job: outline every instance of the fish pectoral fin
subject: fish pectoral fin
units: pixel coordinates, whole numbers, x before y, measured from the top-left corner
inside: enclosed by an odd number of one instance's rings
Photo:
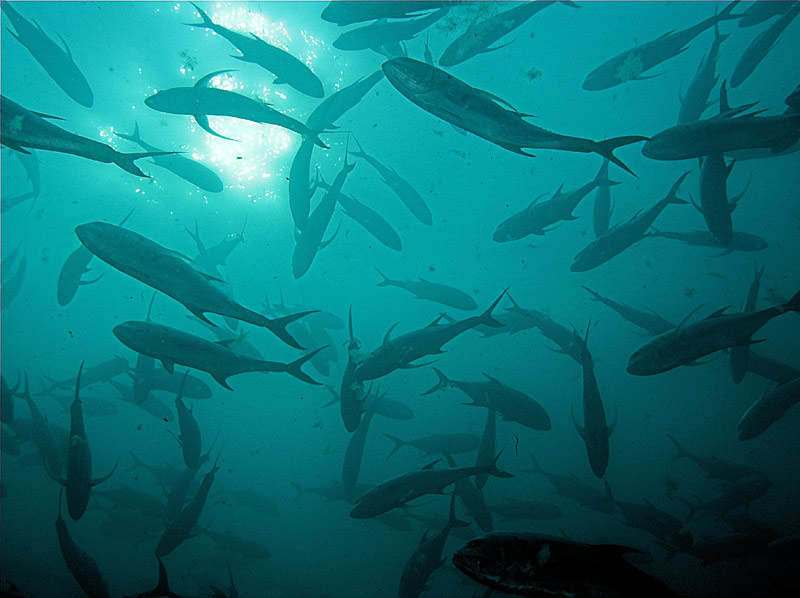
[[[227,389],[232,391],[233,390],[227,383],[227,376],[220,373],[216,373],[218,374],[212,374],[212,377],[222,386]]]
[[[199,126],[204,129],[208,133],[220,138],[233,141],[238,141],[238,140],[224,136],[218,133],[211,129],[206,115],[193,115],[193,117]]]
[[[579,424],[576,418],[574,407],[574,402],[571,406],[571,414],[574,425],[580,436],[585,440],[586,438],[586,431],[584,427]]]
[[[167,372],[171,375],[174,373],[174,367],[175,363],[172,360],[165,358],[160,359],[160,360],[163,366]]]
[[[217,328],[217,325],[212,322],[205,316],[203,311],[198,308],[194,308],[187,306],[185,306],[192,314],[203,322],[213,327]],[[170,375],[172,372],[170,370]]]
[[[81,280],[79,281],[79,285],[83,286],[85,285],[89,285],[97,282],[103,277],[105,273],[101,273],[97,278],[86,280]]]
[[[483,50],[480,51],[479,54],[487,53],[496,51],[501,49],[515,42],[516,38],[511,40],[498,46],[492,47],[488,47]]]
[[[116,470],[119,463],[119,459],[115,464],[108,474],[99,478],[95,478],[90,481],[90,485],[93,486],[99,485],[110,478]]]

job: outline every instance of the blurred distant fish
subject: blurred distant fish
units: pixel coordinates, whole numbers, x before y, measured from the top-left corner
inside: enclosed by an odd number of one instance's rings
[[[754,351],[750,351],[750,355],[747,366],[749,371],[769,380],[776,382],[781,385],[800,377],[800,368],[768,357],[760,354]]]
[[[64,467],[64,459],[53,429],[30,394],[27,373],[26,371],[24,389],[18,396],[26,401],[30,411],[32,423],[31,429],[33,442],[45,463],[45,467],[56,476],[60,476]]]
[[[87,387],[97,383],[104,382],[126,373],[130,369],[130,365],[127,359],[115,355],[115,356],[94,366],[86,367],[82,369],[82,386]],[[36,395],[43,395],[48,394],[56,390],[68,387],[74,387],[77,382],[77,378],[69,378],[61,381],[57,381],[47,377],[51,385]]]
[[[271,553],[267,546],[258,541],[243,537],[228,531],[215,531],[205,528],[200,532],[209,537],[214,543],[217,549],[226,554],[234,554],[242,556],[246,558],[259,560],[271,557]]]
[[[225,186],[215,172],[198,162],[173,153],[165,152],[143,141],[140,136],[138,122],[136,122],[132,134],[123,134],[115,131],[116,136],[136,143],[147,151],[156,153],[160,152],[164,155],[155,155],[152,159],[154,163],[203,190],[211,192],[221,192]]]
[[[312,130],[318,132],[334,128],[336,121],[352,108],[356,106],[375,85],[384,78],[384,73],[380,69],[370,75],[358,79],[353,83],[340,89],[321,102],[314,110],[308,118],[305,124]]]
[[[777,1],[759,1],[750,3],[741,15],[738,24],[739,28],[751,27],[759,24],[774,17],[785,13],[791,10],[793,6],[793,2]]]
[[[750,349],[748,345],[733,347],[729,350],[728,363],[732,378],[735,383],[739,384],[743,379],[748,370],[748,364],[750,357]],[[743,312],[754,312],[757,304],[761,281],[764,271],[764,266],[760,270],[756,269],[754,272],[754,277],[748,290],[747,296],[742,307]]]
[[[233,251],[239,244],[244,242],[244,232],[247,222],[246,218],[240,232],[231,234],[215,245],[207,247],[202,241],[199,232],[199,226],[196,221],[194,234],[187,228],[187,232],[194,241],[197,248],[198,254],[193,260],[196,262],[208,272],[218,275],[220,266],[225,266],[228,258]]]
[[[632,172],[612,153],[616,148],[645,140],[643,136],[624,136],[597,142],[583,138],[560,135],[530,124],[523,119],[529,115],[504,108],[499,104],[509,104],[496,96],[486,91],[472,87],[442,70],[411,58],[397,58],[384,63],[382,67],[390,83],[403,95],[424,110],[446,121],[515,153],[532,156],[522,148],[552,149],[588,153],[598,153],[627,171]]]
[[[289,176],[289,203],[290,211],[295,227],[300,231],[306,226],[310,210],[310,201],[316,189],[317,184],[311,185],[310,180],[310,171],[314,142],[310,137],[304,137],[302,142],[292,161]]]
[[[57,520],[55,524],[60,550],[65,563],[70,572],[89,598],[107,598],[111,595],[106,582],[94,559],[77,545],[71,537],[65,522],[61,514],[61,496],[60,494]]]
[[[347,343],[348,360],[343,373],[339,394],[340,404],[340,412],[343,423],[347,431],[352,433],[356,431],[362,418],[364,403],[366,396],[363,380],[356,377],[355,373],[363,358],[361,351],[361,341],[354,337],[354,331],[351,305],[348,312],[349,341]]]
[[[761,33],[754,39],[741,56],[730,78],[731,87],[738,87],[755,69],[766,57],[776,44],[780,36],[786,28],[800,13],[800,2],[787,2],[791,7],[782,17]]]
[[[156,586],[151,590],[143,592],[134,596],[127,596],[123,598],[156,598],[160,597],[179,598],[170,588],[169,585],[166,569],[160,557],[157,557],[157,560],[159,568],[158,581]]]
[[[677,197],[677,190],[689,172],[687,170],[674,184],[666,196],[643,213],[638,213],[630,219],[611,228],[605,233],[593,241],[576,255],[570,268],[574,272],[581,272],[593,269],[605,263],[646,237],[650,228],[655,220],[668,204],[684,204],[689,203]]]
[[[27,267],[27,259],[25,250],[26,246],[25,238],[16,248],[9,253],[7,257],[3,258],[2,277],[0,280],[0,293],[1,297],[0,302],[3,308],[7,308],[20,292],[24,279]]]
[[[376,407],[382,399],[381,395],[375,394],[366,398],[363,416],[348,442],[342,466],[342,482],[345,492],[352,496],[355,491],[361,467],[365,445],[371,421],[376,411]]]
[[[176,87],[159,91],[145,99],[145,105],[157,111],[166,113],[192,116],[199,126],[212,135],[225,139],[232,140],[212,130],[209,125],[208,116],[221,116],[237,118],[257,123],[276,125],[314,139],[316,144],[322,147],[328,148],[318,137],[316,132],[311,131],[306,125],[270,107],[267,103],[230,91],[210,86],[210,80],[231,70],[220,70],[209,74],[201,78],[191,87]]]
[[[479,449],[480,442],[480,438],[474,434],[458,433],[454,433],[438,434],[438,433],[410,440],[403,440],[395,436],[388,434],[383,434],[395,445],[387,457],[391,456],[401,448],[405,446],[411,446],[424,453],[425,456],[433,456],[441,454],[457,455],[457,454],[473,452]]]
[[[708,231],[690,231],[674,232],[658,230],[651,226],[651,230],[647,235],[651,237],[660,237],[680,241],[688,245],[725,249],[723,255],[737,251],[754,252],[763,250],[767,248],[768,244],[766,240],[756,235],[737,231],[734,231],[730,241],[726,247],[722,247],[713,235]]]
[[[212,284],[213,277],[198,270],[183,256],[177,252],[166,248],[145,237],[127,229],[104,222],[92,222],[76,227],[75,232],[83,244],[99,258],[118,270],[175,299],[201,320],[208,321],[204,314],[213,313],[238,319],[267,329],[290,346],[301,348],[286,330],[286,325],[310,313],[304,312],[280,318],[270,319],[239,304]]]
[[[344,2],[336,0],[330,2],[322,12],[320,17],[325,21],[334,23],[340,26],[348,25],[360,22],[389,18],[402,18],[418,13],[440,8],[448,2],[425,1],[368,2],[364,3],[352,2]]]
[[[477,20],[470,24],[465,32],[450,43],[439,59],[439,65],[446,67],[457,65],[477,55],[494,51],[502,48],[513,42],[509,42],[493,48],[489,46],[523,24],[537,13],[555,2],[545,1],[533,1],[524,3],[482,20]],[[569,6],[578,7],[574,3],[568,2]]]
[[[753,344],[752,335],[772,319],[787,312],[800,312],[800,290],[786,304],[750,313],[743,312],[728,314],[723,313],[727,307],[716,311],[701,321],[691,324],[684,324],[657,337],[633,353],[629,360],[627,367],[628,373],[641,376],[658,374],[682,365],[694,365],[700,358],[720,350],[736,346]]]
[[[385,276],[381,271],[376,269],[384,279],[376,285],[381,287],[392,286],[400,288],[413,294],[416,298],[435,302],[458,309],[465,310],[473,310],[478,308],[477,304],[474,299],[462,291],[453,287],[438,283],[434,283],[421,278],[415,281],[392,280]]]
[[[24,153],[14,151],[13,154],[19,161],[26,173],[26,175],[31,184],[31,191],[15,196],[3,196],[0,201],[2,212],[6,212],[21,203],[30,199],[36,200],[41,192],[40,175],[38,156],[35,152],[31,151]],[[32,201],[31,210],[34,204]]]
[[[731,241],[733,234],[733,228],[731,215],[746,191],[729,200],[727,192],[727,181],[735,163],[726,164],[723,154],[715,153],[703,157],[700,172],[700,205],[694,204],[703,217],[710,232],[723,248]]]
[[[593,300],[598,301],[611,308],[628,321],[641,328],[648,334],[653,335],[661,334],[674,328],[674,324],[666,320],[651,310],[643,311],[605,297],[587,287],[583,286],[592,296]]]
[[[549,472],[542,469],[536,459],[531,455],[533,466],[532,472],[544,475],[551,483],[559,495],[570,499],[599,513],[610,514],[616,512],[616,507],[607,482],[605,482],[605,490],[600,490],[582,481],[573,475],[556,472]]]
[[[322,98],[324,94],[322,82],[318,78],[304,62],[282,49],[263,40],[252,33],[246,35],[231,30],[213,22],[209,16],[196,4],[192,2],[201,19],[202,23],[186,23],[190,26],[206,28],[226,39],[238,49],[242,55],[233,57],[240,61],[254,63],[277,76],[272,84],[287,84],[300,92],[315,98]]]
[[[593,231],[596,238],[608,230],[611,217],[613,210],[610,187],[606,185],[601,185],[597,187],[593,209]],[[598,176],[608,180],[608,159],[604,161]]]
[[[64,92],[74,100],[85,107],[91,107],[93,103],[93,92],[85,77],[74,61],[70,50],[65,40],[61,38],[63,49],[45,34],[41,26],[34,20],[35,27],[18,13],[8,2],[3,2],[0,6],[16,30],[8,32],[26,48],[52,79]]]
[[[123,153],[117,151],[110,146],[69,132],[47,121],[47,118],[59,118],[30,111],[2,95],[0,107],[2,118],[0,125],[0,143],[16,151],[27,153],[27,149],[39,149],[70,154],[103,163],[113,163],[130,173],[142,177],[149,177],[133,163],[138,159],[173,153],[166,152]]]
[[[441,3],[441,8],[426,16],[399,21],[388,21],[382,18],[368,25],[344,32],[338,38],[332,42],[332,46],[339,50],[352,51],[370,49],[374,50],[403,41],[412,39],[419,33],[424,30],[444,16],[449,10],[448,3]]]
[[[800,402],[800,376],[791,381],[778,386],[765,394],[751,405],[743,415],[738,425],[739,440],[748,440],[756,437],[762,433],[774,423],[780,420],[788,410]]]
[[[639,45],[608,60],[588,74],[583,84],[583,90],[596,91],[608,89],[631,80],[650,79],[659,75],[646,76],[643,74],[653,67],[683,52],[694,38],[722,20],[739,18],[740,15],[731,14],[739,0],[735,0],[719,13],[702,21],[695,25],[679,31],[671,31],[652,41]]]
[[[227,377],[247,372],[284,372],[310,384],[318,384],[300,369],[320,348],[290,363],[275,362],[250,358],[232,351],[221,345],[167,326],[146,322],[128,321],[115,327],[112,332],[124,344],[135,351],[144,353],[160,361],[171,375],[175,364],[185,365],[211,374],[217,382],[228,390],[232,390],[227,383]]]
[[[721,35],[717,26],[715,24],[715,38],[708,53],[700,64],[695,75],[681,99],[681,103],[677,123],[682,124],[699,120],[706,109],[714,103],[708,101],[711,92],[719,77],[716,73],[716,64],[721,44],[730,34]]]
[[[409,406],[398,400],[383,396],[380,401],[375,404],[375,413],[384,417],[395,420],[406,421],[414,418],[414,413]],[[321,407],[327,407],[340,402],[340,395],[333,386],[325,384],[326,387],[332,396],[332,400]]]

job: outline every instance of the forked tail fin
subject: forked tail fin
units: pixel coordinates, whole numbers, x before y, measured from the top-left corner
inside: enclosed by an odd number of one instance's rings
[[[636,177],[634,172],[629,168],[618,158],[613,154],[614,150],[620,147],[641,141],[648,141],[649,137],[639,136],[624,136],[609,139],[601,142],[596,142],[593,151],[607,159],[631,174]]]

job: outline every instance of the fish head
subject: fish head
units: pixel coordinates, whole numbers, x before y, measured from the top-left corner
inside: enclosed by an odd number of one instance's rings
[[[194,114],[195,110],[191,109],[196,102],[195,89],[193,88],[183,87],[185,88],[173,88],[159,91],[144,100],[145,105],[152,109],[161,112],[175,114]]]
[[[671,362],[670,355],[673,351],[670,350],[670,343],[668,343],[668,336],[663,335],[654,339],[637,350],[631,355],[626,369],[628,373],[632,375],[643,376],[656,374],[665,371],[674,367]]]
[[[549,545],[536,542],[532,543],[525,541],[516,534],[500,532],[486,535],[469,541],[454,553],[452,560],[454,566],[468,576],[484,584],[496,587],[514,587],[518,588],[529,586],[540,565],[547,562],[550,557]]]
[[[432,90],[438,73],[443,73],[438,69],[421,61],[405,57],[399,57],[383,63],[382,69],[390,83],[405,95],[416,96]]]
[[[658,133],[649,139],[642,147],[642,154],[646,157],[657,160],[676,160],[693,158],[697,156],[695,148],[707,145],[703,140],[702,129],[697,123],[689,123],[681,125],[674,126]]]
[[[114,238],[114,231],[119,228],[113,224],[95,221],[77,226],[74,231],[82,244],[90,251],[95,254],[102,253],[103,249],[109,246],[110,240]]]
[[[159,326],[149,322],[135,321],[127,321],[118,325],[113,328],[113,333],[122,343],[135,351],[139,352],[153,342],[154,337],[154,333]]]

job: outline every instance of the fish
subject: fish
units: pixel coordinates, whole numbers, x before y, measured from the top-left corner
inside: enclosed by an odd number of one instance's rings
[[[679,232],[661,231],[651,226],[651,230],[648,234],[649,237],[658,237],[676,240],[689,245],[724,249],[723,256],[736,251],[755,252],[764,250],[768,247],[768,243],[765,239],[753,234],[738,231],[734,231],[730,241],[726,247],[721,247],[719,243],[709,231],[683,231]]]
[[[451,286],[432,282],[422,278],[415,280],[392,280],[385,276],[381,271],[376,268],[377,273],[384,279],[376,285],[382,287],[393,286],[407,291],[413,294],[416,298],[431,301],[457,309],[470,311],[478,308],[477,304],[474,299],[462,291]]]
[[[135,161],[144,158],[173,153],[167,152],[122,153],[105,144],[69,132],[51,123],[46,119],[59,118],[30,111],[2,95],[0,101],[0,111],[2,118],[0,125],[0,142],[11,149],[23,153],[29,153],[27,149],[38,149],[69,154],[102,163],[113,163],[129,173],[146,178],[150,178],[135,165]]]
[[[228,235],[215,245],[207,247],[201,240],[199,232],[199,226],[196,221],[195,232],[193,233],[187,228],[187,232],[194,241],[198,251],[198,255],[193,259],[199,264],[208,272],[218,274],[220,266],[225,266],[227,260],[235,248],[244,242],[244,231],[248,220],[246,219],[240,232]]]
[[[692,520],[697,513],[715,515],[723,519],[731,511],[741,506],[747,507],[753,502],[765,494],[773,485],[766,475],[760,473],[742,478],[723,489],[707,501],[696,504],[687,503],[689,510],[686,520]]]
[[[453,455],[472,452],[478,450],[480,443],[480,438],[474,434],[462,433],[452,433],[442,434],[438,433],[410,440],[404,440],[389,434],[383,434],[396,445],[386,457],[389,458],[404,446],[410,446],[424,453],[424,456],[433,456],[439,454],[446,454]]]
[[[29,408],[32,423],[31,430],[33,442],[36,446],[48,470],[59,477],[64,469],[64,461],[62,450],[50,425],[32,397],[30,392],[27,372],[24,373],[24,389],[18,394],[19,398],[25,400]]]
[[[355,372],[362,359],[361,350],[361,341],[354,337],[352,314],[352,306],[351,304],[348,314],[349,340],[347,344],[348,360],[344,371],[340,388],[340,412],[343,423],[347,431],[352,433],[356,431],[359,427],[363,411],[363,405],[366,398],[363,381],[355,376]]]
[[[131,451],[130,454],[133,460],[133,464],[127,471],[132,471],[136,469],[143,469],[150,473],[153,478],[160,486],[165,487],[172,486],[175,481],[180,477],[181,471],[177,467],[168,464],[150,465],[143,462],[138,458],[136,454]]]
[[[261,124],[269,124],[278,126],[312,138],[319,147],[327,148],[315,132],[302,123],[272,108],[266,103],[228,90],[212,87],[210,83],[212,79],[231,70],[220,70],[208,74],[201,78],[191,87],[177,87],[161,90],[145,99],[145,105],[156,111],[167,113],[192,116],[197,124],[210,134],[223,139],[232,140],[216,132],[210,128],[208,116],[222,116],[238,118]]]
[[[783,417],[788,410],[800,402],[800,376],[792,380],[782,384],[768,392],[748,407],[737,425],[739,439],[743,441],[752,439],[758,436]]]
[[[644,75],[648,70],[685,51],[692,40],[706,30],[717,25],[721,20],[736,19],[740,17],[731,13],[739,0],[735,0],[729,4],[719,13],[683,30],[668,32],[654,40],[641,44],[606,61],[588,74],[583,83],[582,88],[587,91],[597,91],[606,90],[631,80],[643,80],[656,77],[659,75]]]
[[[502,454],[501,450],[489,466],[477,467],[466,467],[438,470],[433,469],[434,462],[418,470],[399,475],[374,486],[359,498],[350,513],[350,518],[361,519],[371,518],[400,507],[415,499],[428,494],[439,494],[448,486],[463,478],[487,472],[494,477],[510,478],[514,476],[497,468],[497,461]]]
[[[189,26],[209,29],[218,35],[226,39],[240,51],[241,56],[231,56],[243,62],[256,64],[275,75],[274,84],[286,84],[300,92],[314,98],[324,98],[324,88],[322,83],[305,62],[297,58],[283,49],[269,43],[251,33],[247,35],[233,31],[216,23],[196,4],[191,2],[201,19],[201,23],[185,23]]]
[[[306,126],[318,133],[327,130],[337,128],[334,123],[351,109],[361,102],[364,97],[374,86],[384,78],[384,73],[380,69],[369,75],[358,79],[354,82],[330,95],[315,108],[306,120]]]
[[[228,554],[236,554],[247,558],[260,560],[269,558],[272,556],[270,551],[267,546],[258,541],[243,537],[227,531],[215,531],[205,528],[200,532],[210,538],[219,550]]]
[[[320,249],[328,244],[332,239],[324,242],[323,238],[336,206],[340,192],[349,174],[355,167],[355,163],[348,165],[346,152],[343,166],[332,184],[309,217],[305,226],[298,234],[294,251],[292,257],[292,274],[295,279],[299,279],[308,271]]]
[[[487,410],[487,417],[478,450],[478,454],[476,458],[476,466],[484,466],[491,463],[492,457],[495,453],[497,432],[496,431],[496,411],[491,408]],[[482,474],[475,477],[475,486],[477,490],[482,490],[488,480],[488,474]],[[492,531],[486,529],[481,526],[484,531]]]
[[[92,108],[94,97],[91,87],[83,73],[75,62],[71,52],[64,38],[59,35],[63,45],[63,49],[45,33],[43,28],[34,20],[32,24],[18,13],[11,4],[5,3],[0,7],[14,27],[14,31],[8,30],[11,35],[25,47],[56,84],[72,99],[84,107]]]
[[[752,150],[761,148],[769,150],[775,155],[787,150],[800,140],[800,112],[792,110],[776,116],[759,116],[755,113],[739,114],[753,105],[745,105],[713,117],[670,127],[651,137],[642,147],[642,154],[650,159],[670,161],[696,158],[715,153],[729,154],[738,150]]]
[[[549,200],[540,203],[540,196],[533,200],[526,209],[513,215],[498,226],[493,235],[493,240],[497,242],[506,242],[520,239],[531,234],[542,235],[551,230],[547,228],[562,221],[569,221],[577,219],[573,212],[584,198],[595,188],[620,184],[607,178],[607,163],[604,163],[594,180],[576,189],[562,193],[563,183]]]
[[[784,14],[793,8],[792,2],[770,1],[764,2],[752,2],[741,15],[738,23],[738,27],[743,28],[755,26],[776,16]]]
[[[689,173],[687,170],[674,184],[666,196],[644,212],[639,212],[626,222],[619,223],[591,242],[574,257],[570,270],[574,272],[584,272],[595,268],[605,263],[649,235],[648,231],[656,219],[668,204],[688,204],[685,200],[678,198],[676,194],[681,184]]]
[[[376,50],[382,47],[397,44],[402,41],[413,39],[418,34],[446,15],[449,10],[447,3],[442,3],[436,11],[428,15],[413,19],[398,21],[388,21],[383,18],[377,20],[365,26],[349,30],[339,35],[337,39],[333,41],[332,46],[338,50],[351,51],[370,49]]]
[[[66,259],[59,273],[57,284],[57,298],[59,305],[65,306],[71,302],[80,287],[95,283],[100,280],[104,274],[90,280],[82,280],[82,276],[86,273],[91,271],[88,265],[93,255],[86,247],[81,244]],[[134,210],[131,210],[120,223],[119,226],[123,226]]]
[[[9,257],[2,260],[5,264],[2,270],[2,279],[0,279],[0,287],[2,287],[2,299],[0,303],[3,309],[9,306],[19,294],[22,288],[27,268],[27,257],[24,252],[16,263],[16,267],[11,274],[11,264],[15,264],[15,255],[19,248],[18,246]],[[20,247],[27,242],[24,239]]]
[[[547,1],[526,2],[515,7],[498,13],[485,19],[472,22],[464,33],[450,43],[439,58],[439,65],[445,67],[456,66],[475,56],[495,51],[507,46],[510,42],[494,47],[489,47],[494,43],[523,24],[540,11],[555,3]],[[569,3],[572,7],[578,7],[573,3]]]
[[[727,180],[734,165],[735,161],[726,166],[723,154],[715,153],[708,155],[703,159],[700,174],[700,205],[694,205],[703,216],[708,229],[723,248],[731,241],[733,234],[731,215],[744,193],[744,192],[729,201],[727,194]]]
[[[212,284],[213,277],[198,270],[182,255],[128,229],[103,222],[91,222],[75,227],[76,235],[89,250],[103,261],[120,271],[173,298],[202,320],[208,322],[205,313],[213,313],[238,319],[269,330],[284,342],[295,348],[302,348],[285,329],[288,324],[308,314],[304,312],[272,320],[237,303]]]
[[[641,503],[614,500],[614,503],[619,510],[623,517],[623,525],[645,531],[654,537],[668,543],[670,545],[684,550],[690,547],[693,542],[691,531],[687,529],[683,521],[672,515],[656,507],[646,499]]]
[[[559,495],[577,502],[581,505],[603,514],[611,514],[617,510],[607,481],[605,483],[605,490],[600,490],[582,481],[573,475],[546,471],[542,469],[535,457],[531,453],[530,457],[533,463],[533,468],[531,472],[544,475],[553,486]]]
[[[608,425],[594,370],[594,360],[588,348],[588,337],[591,324],[591,318],[583,340],[576,333],[576,341],[580,347],[582,360],[583,378],[583,404],[584,426],[580,426],[575,417],[574,408],[572,412],[573,422],[578,432],[584,441],[588,459],[592,470],[597,478],[602,479],[607,468],[609,457],[609,440],[614,428],[614,424]]]
[[[395,420],[406,421],[414,418],[414,412],[410,407],[401,401],[384,396],[381,400],[375,407],[375,413],[384,417]],[[321,407],[327,407],[340,401],[340,395],[333,386],[325,384],[326,387],[332,396],[332,400]]]
[[[366,153],[360,143],[356,140],[360,151],[352,151],[351,155],[366,161],[378,172],[384,184],[388,186],[410,211],[418,221],[427,226],[432,225],[432,215],[429,208],[422,197],[413,187],[410,183],[403,178],[391,167],[385,165]]]
[[[504,497],[504,502],[489,505],[489,509],[503,518],[503,522],[518,521],[522,520],[533,521],[546,521],[560,518],[563,514],[562,510],[557,506],[546,502],[527,500],[521,500],[514,498]]]
[[[748,363],[748,371],[756,374],[762,377],[776,382],[780,385],[800,377],[800,368],[779,361],[760,354],[754,351],[750,351]]]
[[[211,487],[214,481],[215,474],[219,469],[218,463],[219,454],[213,466],[204,477],[198,490],[190,502],[183,507],[176,517],[166,523],[166,528],[161,536],[155,549],[155,557],[162,557],[172,552],[190,536],[203,510]]]
[[[199,426],[193,414],[193,410],[189,410],[183,402],[183,383],[176,397],[175,402],[180,432],[178,438],[182,451],[184,462],[189,469],[197,469],[200,465],[201,448],[202,444]],[[188,374],[188,369],[184,375],[184,380]]]
[[[198,468],[186,468],[171,485],[168,494],[164,488],[166,495],[166,504],[163,510],[162,520],[170,521],[176,518],[187,502],[187,498],[190,487],[193,485],[199,466],[198,464]]]
[[[658,335],[675,328],[674,324],[666,320],[651,310],[643,311],[625,304],[617,302],[602,295],[585,286],[581,286],[591,294],[594,301],[598,301],[609,307],[625,319],[642,329],[649,335]]]
[[[372,418],[376,411],[376,406],[381,402],[382,396],[377,394],[372,399],[366,398],[365,401],[366,405],[358,426],[348,442],[342,466],[342,482],[345,493],[352,496],[356,488],[362,461],[367,436]]]
[[[157,585],[151,590],[143,592],[134,596],[124,596],[124,598],[157,598],[161,597],[174,598],[181,598],[170,589],[166,569],[160,557],[156,557],[158,562],[159,569],[159,573]]]
[[[342,483],[334,482],[326,486],[309,488],[305,488],[296,483],[292,483],[297,493],[292,503],[299,499],[304,494],[314,494],[323,498],[328,502],[334,502],[341,501],[350,503],[354,502],[353,496],[359,496],[372,487],[372,484],[362,483],[357,483],[353,494],[347,494],[344,489]]]
[[[173,411],[165,404],[160,400],[149,394],[143,402],[137,402],[134,397],[134,390],[129,386],[124,385],[114,380],[110,380],[109,384],[115,388],[119,395],[119,399],[133,405],[149,414],[155,418],[162,421],[169,421],[175,417]]]
[[[126,484],[120,484],[118,488],[101,490],[93,492],[93,496],[109,503],[109,507],[101,506],[104,509],[108,508],[116,512],[120,510],[132,511],[142,518],[161,520],[164,513],[164,506],[163,501],[147,492],[142,491]]]
[[[388,81],[403,95],[422,109],[458,127],[514,153],[530,156],[523,148],[551,149],[587,153],[597,153],[629,172],[633,172],[612,152],[619,147],[646,140],[644,136],[629,136],[613,138],[600,142],[578,137],[564,136],[533,125],[523,119],[528,116],[515,110],[506,110],[501,104],[508,104],[489,92],[473,87],[440,69],[410,58],[397,58],[385,62],[382,67]]]
[[[290,167],[288,192],[290,212],[295,226],[301,232],[307,223],[310,211],[310,201],[316,189],[316,185],[310,185],[310,164],[313,152],[314,142],[311,138],[305,137],[301,143]]]
[[[748,364],[750,357],[750,349],[748,345],[733,347],[729,350],[728,363],[733,381],[738,384],[742,381],[748,370]],[[748,290],[748,293],[742,308],[742,312],[749,313],[755,311],[757,303],[761,280],[764,270],[764,266],[760,270],[754,269],[754,277]]]
[[[31,184],[31,191],[15,196],[5,196],[0,199],[0,209],[5,212],[29,199],[33,199],[29,211],[33,209],[36,200],[39,196],[41,191],[40,172],[38,156],[35,152],[31,151],[24,153],[8,150],[20,163],[25,171],[27,177]]]
[[[800,13],[800,4],[793,3],[791,7],[776,21],[767,29],[761,32],[749,45],[739,59],[730,78],[731,87],[737,87],[744,82],[775,46],[780,36],[786,28]]]
[[[317,349],[289,363],[278,362],[249,358],[225,348],[224,344],[215,343],[179,330],[159,324],[140,321],[128,321],[114,327],[113,333],[121,342],[133,350],[150,356],[160,361],[166,370],[171,374],[176,363],[209,373],[219,384],[229,390],[233,390],[227,383],[227,377],[247,372],[285,372],[304,382],[315,385],[319,384],[302,371],[301,366],[321,349]]]
[[[60,550],[65,564],[74,578],[85,592],[88,598],[107,598],[111,595],[107,584],[95,560],[75,543],[71,536],[61,513],[61,493],[59,499],[58,515],[55,524]]]
[[[154,164],[171,172],[180,178],[205,191],[216,193],[223,191],[224,187],[223,182],[215,172],[198,161],[186,158],[176,153],[166,152],[142,140],[140,133],[138,122],[135,122],[134,130],[131,134],[113,133],[119,138],[134,142],[147,151],[156,154],[152,159]]]
[[[683,458],[687,458],[696,464],[710,477],[732,483],[747,477],[760,475],[760,471],[750,466],[722,459],[715,456],[705,457],[691,453],[684,448],[674,437],[668,434],[667,436],[677,449],[677,453],[672,459],[672,461]]]
[[[428,529],[423,535],[417,547],[407,561],[404,567],[399,584],[398,594],[399,598],[416,598],[428,589],[427,582],[429,578],[445,561],[441,556],[452,528],[469,526],[468,522],[457,520],[455,513],[455,491],[451,496],[448,522],[436,535],[428,538]]]
[[[694,365],[700,358],[720,350],[736,346],[753,344],[752,335],[771,319],[789,311],[800,312],[800,290],[787,303],[751,313],[742,313],[724,314],[726,307],[716,311],[700,321],[693,324],[682,324],[673,330],[658,336],[637,350],[630,358],[626,369],[630,374],[642,376],[658,374],[682,365]]]
[[[146,385],[153,391],[157,390],[167,392],[171,394],[177,394],[181,385],[184,384],[184,396],[196,400],[210,399],[212,395],[210,387],[202,380],[190,374],[183,380],[177,376],[172,375],[162,369],[158,369],[153,371],[147,376]]]
[[[99,478],[92,478],[92,461],[90,449],[83,420],[83,411],[79,395],[83,368],[82,362],[76,378],[74,400],[70,409],[71,422],[69,435],[70,439],[66,463],[66,479],[61,479],[58,472],[51,471],[46,467],[46,471],[51,478],[65,488],[66,492],[68,511],[71,518],[76,521],[82,517],[86,510],[91,494],[92,488],[102,483],[112,476],[118,465],[116,463],[109,473]],[[45,461],[47,467],[49,461]]]
[[[404,334],[392,339],[391,332],[394,326],[388,330],[381,345],[360,361],[353,373],[354,379],[362,381],[380,378],[398,369],[420,367],[414,361],[428,355],[436,355],[443,352],[442,346],[464,332],[481,324],[501,326],[492,316],[493,311],[507,291],[503,292],[482,314],[446,324],[439,324],[440,316],[424,328]]]
[[[593,231],[596,238],[608,230],[613,208],[611,197],[610,187],[606,185],[601,185],[597,187],[593,209]],[[608,167],[609,161],[604,159],[600,172],[597,175],[603,179],[608,179]]]
[[[9,386],[4,377],[0,376],[0,422],[11,425],[14,421],[15,417],[15,403],[14,399],[20,385],[20,380],[18,379],[14,387]]]
[[[453,565],[468,577],[491,589],[526,596],[610,596],[630,598],[641,596],[666,597],[678,596],[662,582],[629,563],[623,556],[630,554],[643,554],[639,550],[626,546],[611,544],[587,544],[534,533],[495,532],[469,541],[455,552],[452,558]]]
[[[115,356],[94,366],[84,368],[82,376],[82,386],[87,387],[99,383],[108,381],[127,372],[131,368],[128,360],[122,357],[115,355]],[[75,386],[77,382],[77,378],[69,378],[61,381],[57,381],[47,377],[51,385],[35,395],[38,396],[49,394],[57,390]]]
[[[682,124],[700,120],[704,111],[714,103],[707,100],[720,77],[716,73],[716,64],[722,42],[728,38],[730,34],[721,35],[716,24],[714,28],[715,36],[710,49],[708,53],[701,62],[695,75],[689,84],[685,94],[680,98],[681,104],[676,124]]]
[[[388,3],[372,3],[358,4],[354,2],[343,3],[336,0],[328,3],[320,17],[325,21],[342,26],[361,22],[386,18],[404,18],[410,15],[437,9],[448,2],[422,1],[400,1]]]
[[[464,506],[468,516],[484,531],[491,531],[494,525],[492,515],[488,508],[481,489],[477,488],[469,478],[462,478],[455,484],[453,492]],[[444,454],[450,468],[456,468],[457,466],[451,454],[445,452]],[[476,459],[476,466],[485,466],[491,464],[494,453],[491,453],[487,463],[481,463],[480,459]],[[478,476],[475,477],[477,482]],[[482,473],[480,477],[484,477]]]

